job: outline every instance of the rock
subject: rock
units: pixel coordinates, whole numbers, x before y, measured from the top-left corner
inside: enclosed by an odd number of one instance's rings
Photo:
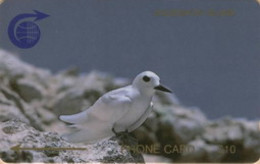
[[[39,83],[43,83],[47,80],[51,73],[47,70],[37,68],[27,63],[21,62],[21,60],[19,60],[18,56],[11,54],[6,51],[0,49],[0,69],[3,74],[10,79],[14,79],[19,78],[25,76],[32,76],[36,79],[37,79]]]
[[[251,122],[243,120],[226,118],[211,122],[205,126],[205,130],[201,137],[197,137],[196,139],[188,143],[195,148],[194,151],[188,152],[183,153],[179,160],[182,162],[187,162],[191,161],[202,162],[241,162],[239,161],[248,162],[255,162],[259,158],[260,138],[259,131],[257,126],[257,122]],[[251,145],[249,148],[244,145],[249,142],[254,143],[254,146]]]
[[[195,109],[189,110],[182,107],[178,105],[171,105],[173,106],[165,105],[166,106],[155,105],[154,109],[154,113],[146,120],[143,126],[146,130],[140,128],[139,127],[135,133],[137,137],[143,141],[142,144],[148,141],[144,139],[154,138],[149,143],[165,145],[170,144],[186,144],[204,131],[204,125],[206,124],[207,120],[203,114],[199,110]],[[143,134],[142,138],[138,137],[138,132]],[[150,137],[154,135],[155,133],[156,137]]]
[[[220,146],[216,145],[211,145],[207,144],[204,140],[199,139],[195,139],[197,140],[194,140],[189,143],[194,149],[191,149],[191,151],[187,151],[182,154],[179,161],[182,162],[188,162],[192,161],[197,162],[221,162],[223,157],[224,157],[225,153],[221,151],[221,150]]]
[[[8,162],[71,162],[125,162],[143,162],[143,159],[141,155],[135,155],[131,154],[128,150],[120,146],[116,140],[103,140],[103,141],[93,145],[84,145],[79,146],[75,144],[71,144],[63,141],[57,133],[47,132],[40,132],[36,130],[28,125],[22,122],[15,120],[10,120],[0,124],[0,142],[1,148],[0,153],[0,157],[3,161]],[[38,151],[34,150],[15,150],[16,147],[23,148],[86,148],[86,150],[63,150],[59,151],[55,150],[42,150]]]
[[[17,81],[12,84],[13,89],[17,91],[16,92],[27,102],[30,102],[35,99],[42,99],[44,91],[44,88],[40,85],[36,83],[36,82],[26,78],[21,78],[23,79],[18,79]]]
[[[22,113],[18,107],[17,107],[13,101],[11,101],[5,97],[5,96],[0,90],[0,113],[1,113],[0,117],[0,121],[2,122],[7,121],[11,119],[19,119],[23,121],[28,123],[29,121]],[[1,90],[1,86],[0,88]]]
[[[56,100],[55,98],[53,104],[51,107],[57,116],[59,115],[63,115],[74,114],[79,112],[84,109],[85,109],[90,106],[90,102],[88,100],[84,99],[84,90],[70,89],[57,95]]]
[[[242,141],[244,138],[242,129],[241,124],[240,124],[237,122],[230,119],[224,119],[222,120],[218,120],[217,122],[213,122],[208,124],[205,129],[205,132],[202,137],[203,137],[203,139],[209,143],[216,144],[224,144],[229,141],[232,142],[242,142]]]
[[[260,144],[259,123],[256,121],[247,121],[244,119],[240,119],[225,118],[209,123],[205,128],[205,132],[202,137],[208,144],[212,144],[216,145],[220,147],[220,151],[217,153],[221,152],[225,155],[221,158],[220,162],[241,162],[239,161],[248,162],[252,162],[256,161],[259,157],[260,153]]]
[[[19,96],[19,95],[14,92],[6,87],[1,87],[0,90],[1,93],[9,100],[13,102],[13,105],[19,109],[19,113],[22,115],[17,115],[18,119],[26,117],[26,118],[34,128],[35,128],[42,131],[43,129],[40,121],[39,116],[37,113],[37,111],[32,108],[33,107],[23,101]],[[10,108],[13,109],[15,108]],[[0,109],[1,111],[1,107]]]

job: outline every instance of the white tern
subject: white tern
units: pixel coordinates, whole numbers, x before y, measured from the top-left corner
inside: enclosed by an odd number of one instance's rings
[[[72,126],[77,128],[78,130],[69,134],[63,135],[63,138],[69,142],[75,142],[94,143],[100,140],[105,138],[114,136],[117,132],[121,132],[126,131],[130,132],[134,130],[140,126],[146,119],[152,110],[152,98],[156,90],[158,90],[171,93],[171,91],[162,85],[160,83],[160,78],[154,73],[150,71],[146,71],[137,75],[133,81],[131,85],[110,91],[102,96],[91,106],[87,109],[79,113],[71,115],[60,115],[60,120],[73,124]]]

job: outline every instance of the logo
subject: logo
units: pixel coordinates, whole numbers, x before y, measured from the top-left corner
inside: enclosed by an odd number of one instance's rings
[[[48,14],[43,13],[36,10],[34,10],[34,13],[28,13],[20,14],[13,18],[9,24],[8,29],[8,34],[10,39],[13,44],[20,48],[25,49],[30,48],[34,46],[38,43],[41,34],[39,26],[34,22],[38,22],[36,21],[41,20],[49,16]]]

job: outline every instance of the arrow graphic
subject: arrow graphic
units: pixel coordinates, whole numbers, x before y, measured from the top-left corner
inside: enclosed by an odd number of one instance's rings
[[[20,14],[13,18],[8,27],[8,34],[11,41],[17,46],[21,48],[29,48],[28,45],[24,44],[17,39],[14,32],[15,30],[15,26],[17,22],[23,19],[31,17],[35,17],[34,22],[45,18],[49,16],[48,14],[43,13],[36,10],[32,10],[35,12],[33,13],[26,13]]]
[[[51,147],[37,148],[21,147],[20,143],[19,145],[18,145],[11,147],[11,150],[15,151],[19,152],[17,151],[23,150],[27,150],[42,151],[58,151],[69,150],[73,150],[71,151],[76,150],[87,150],[87,148],[82,148],[66,147]]]

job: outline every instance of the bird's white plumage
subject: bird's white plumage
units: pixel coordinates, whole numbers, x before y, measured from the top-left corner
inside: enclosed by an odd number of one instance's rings
[[[128,131],[130,132],[136,129],[140,126],[141,126],[141,124],[145,122],[146,119],[149,115],[153,108],[153,104],[152,101],[149,107],[148,105],[148,107],[145,111],[143,115],[140,116],[138,120],[134,122],[130,127],[129,125]]]
[[[159,77],[154,73],[149,71],[145,71],[136,77],[131,85],[111,91],[105,94],[101,97],[88,109],[80,113],[72,115],[64,115],[60,116],[60,119],[66,122],[76,124],[74,125],[78,130],[70,134],[64,135],[63,138],[70,142],[81,142],[92,143],[104,138],[113,136],[112,127],[118,132],[127,130],[132,131],[139,127],[147,118],[152,109],[152,97],[154,94],[154,87],[160,84],[159,81]],[[143,78],[145,76],[149,77],[149,81],[144,81]]]

